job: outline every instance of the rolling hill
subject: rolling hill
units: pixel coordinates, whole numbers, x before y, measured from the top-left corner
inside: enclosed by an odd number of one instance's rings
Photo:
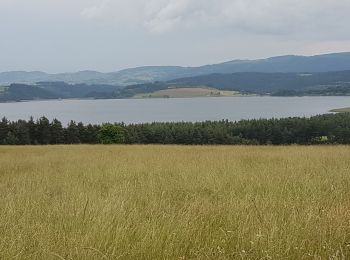
[[[14,83],[4,87],[0,87],[0,102],[31,100],[54,99],[82,98],[109,98],[115,92],[119,90],[119,87],[108,85],[98,85],[76,84],[68,84],[64,82],[40,82],[34,85]]]
[[[104,84],[70,84],[63,82],[39,82],[35,84],[11,84],[7,86],[0,87],[0,102],[9,101],[64,98],[89,98],[102,99],[111,98],[170,97],[214,96],[225,96],[229,93],[224,94],[214,94],[224,92],[236,92],[228,94],[231,96],[238,92],[241,94],[256,94],[282,96],[305,96],[309,95],[320,96],[346,96],[350,95],[350,70],[346,71],[342,71],[317,73],[273,73],[245,72],[226,74],[211,74],[177,79],[169,81],[145,83],[121,87]]]
[[[89,84],[130,85],[160,81],[167,81],[181,78],[198,76],[216,73],[227,74],[245,72],[284,73],[307,73],[324,72],[350,70],[350,52],[345,53],[340,53],[310,56],[297,56],[289,55],[256,60],[235,60],[223,63],[194,67],[164,66],[150,66],[127,69],[116,72],[106,73],[102,73],[94,71],[84,71],[73,73],[50,74],[42,72],[25,72],[21,71],[0,73],[0,84],[3,85],[14,83],[24,83],[31,84],[40,81],[62,81],[74,84],[82,83]]]
[[[313,73],[271,73],[249,72],[226,74],[213,74],[184,78],[170,81],[167,83],[179,86],[184,85],[193,87],[194,86],[203,86],[220,89],[221,90],[232,90],[241,91],[264,94],[284,90],[302,91],[311,90],[321,90],[329,88],[338,88],[336,87],[350,88],[350,71],[339,71],[335,72]]]

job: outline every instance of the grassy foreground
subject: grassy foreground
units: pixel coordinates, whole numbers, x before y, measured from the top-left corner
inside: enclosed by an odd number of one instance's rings
[[[0,259],[350,259],[350,146],[314,147],[199,147],[164,146],[64,146],[42,147],[0,147]]]

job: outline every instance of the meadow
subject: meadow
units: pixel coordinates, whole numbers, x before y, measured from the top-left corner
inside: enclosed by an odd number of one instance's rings
[[[340,113],[346,113],[350,112],[350,107],[346,108],[335,109],[331,110],[331,112]]]
[[[174,88],[159,90],[155,92],[139,94],[136,95],[132,98],[184,98],[205,97],[225,97],[242,96],[241,92],[235,91],[227,91],[210,88],[203,86],[204,87],[197,86],[199,87]]]
[[[287,147],[251,146],[82,146],[52,146],[0,147],[0,259],[316,259],[350,259],[350,146],[291,146]]]

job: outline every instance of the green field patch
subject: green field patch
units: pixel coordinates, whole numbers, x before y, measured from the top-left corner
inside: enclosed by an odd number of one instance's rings
[[[345,113],[350,112],[350,107],[346,108],[334,109],[329,112],[341,113]]]
[[[236,91],[224,91],[212,88],[200,87],[193,87],[191,88],[172,88],[161,90],[155,92],[149,93],[144,93],[135,95],[134,98],[184,98],[205,97],[226,97],[241,96],[240,92]]]

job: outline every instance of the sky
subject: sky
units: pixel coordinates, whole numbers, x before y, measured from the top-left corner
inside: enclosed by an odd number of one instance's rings
[[[253,59],[290,54],[305,55],[350,51],[350,0],[0,0],[0,71],[24,70],[29,71],[43,71],[52,73],[91,70],[110,72],[126,68],[149,65],[170,65],[193,66],[217,63],[237,59]]]

